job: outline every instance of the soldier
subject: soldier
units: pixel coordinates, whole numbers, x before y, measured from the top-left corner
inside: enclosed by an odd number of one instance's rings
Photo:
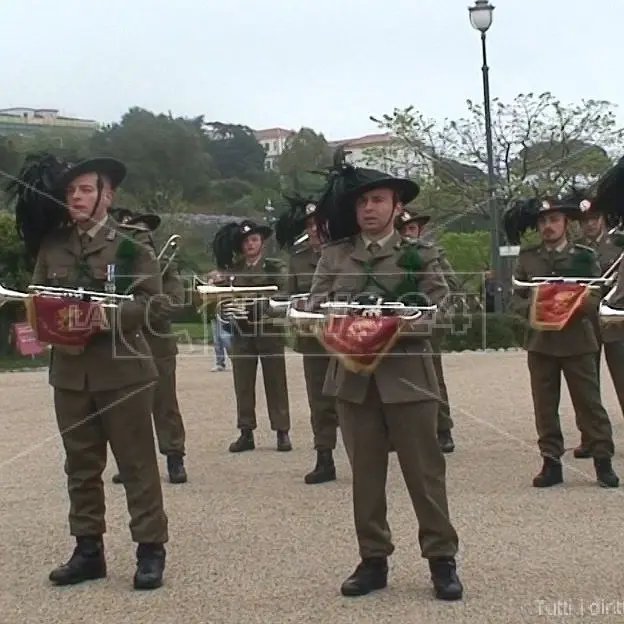
[[[316,337],[296,335],[294,349],[303,354],[304,373],[317,459],[314,469],[303,478],[306,484],[317,484],[336,480],[336,470],[333,455],[337,440],[337,418],[334,398],[323,395],[323,387],[330,357]],[[282,215],[276,225],[276,236],[282,248],[293,244],[294,238],[305,232],[307,239],[295,247],[290,256],[287,291],[290,295],[310,293],[312,278],[321,253],[321,245],[314,217],[316,210],[316,204],[300,197],[287,197],[292,208]]]
[[[433,350],[432,355],[440,392],[440,399],[438,411],[438,429],[437,434],[440,447],[444,453],[452,453],[456,447],[451,432],[454,424],[450,412],[450,404],[442,364],[442,345],[444,337],[444,327],[435,327],[430,340]],[[421,238],[426,224],[431,220],[429,215],[419,214],[406,208],[397,218],[395,227],[404,238]],[[445,278],[452,292],[459,292],[461,288],[452,267],[448,261],[442,248],[438,246],[439,261],[445,274]]]
[[[130,517],[130,530],[137,547],[137,568],[134,578],[135,589],[152,589],[161,586],[165,560],[165,544],[168,540],[168,521],[164,509],[150,415],[157,372],[142,330],[150,299],[161,292],[162,284],[158,264],[149,233],[138,226],[120,225],[107,215],[117,187],[125,176],[125,166],[112,158],[94,158],[72,166],[48,156],[28,158],[17,182],[16,223],[28,250],[37,257],[32,283],[65,288],[82,287],[104,293],[131,292],[134,298],[106,311],[106,322],[89,314],[90,341],[76,346],[71,326],[66,336],[52,347],[49,380],[54,389],[54,407],[66,455],[65,469],[68,480],[70,531],[78,543],[70,559],[50,573],[50,580],[57,585],[66,585],[107,576],[103,538],[106,529],[104,489],[101,476],[106,463],[109,442],[124,482]]]
[[[579,242],[592,248],[596,251],[600,265],[603,274],[618,260],[622,252],[621,241],[607,233],[605,215],[594,208],[590,197],[587,193],[578,191],[575,195],[574,201],[578,201],[581,209],[581,224],[583,235]],[[598,315],[593,316],[595,332],[599,342],[599,349],[597,353],[597,371],[600,379],[601,356],[602,346],[604,345],[605,358],[622,412],[624,412],[624,326],[612,324],[601,327]],[[591,457],[586,440],[581,436],[581,444],[574,451],[574,456],[578,458],[587,458]],[[577,423],[583,417],[577,414]]]
[[[237,425],[240,431],[240,437],[230,445],[229,450],[234,453],[255,449],[254,431],[257,426],[255,392],[258,361],[260,359],[271,428],[277,433],[277,451],[289,451],[293,449],[289,436],[290,424],[289,405],[285,361],[285,346],[283,328],[275,325],[262,301],[258,304],[245,307],[222,305],[221,317],[227,322],[232,322],[231,356],[237,407]],[[283,261],[265,256],[265,242],[272,234],[272,229],[267,226],[258,225],[247,219],[238,224],[227,224],[217,233],[213,246],[219,270],[229,271],[231,284],[236,287],[251,287],[276,285],[283,293],[286,287],[287,267]]]
[[[164,316],[165,306],[161,306],[160,318],[147,324],[144,331],[158,371],[158,382],[155,387],[152,411],[158,444],[159,452],[166,457],[169,480],[173,485],[187,482],[187,474],[184,466],[185,446],[185,431],[177,397],[176,368],[176,357],[178,353],[177,339],[171,330],[171,319]],[[185,304],[185,288],[175,264],[171,262],[162,275],[163,292],[167,299],[166,308],[171,316],[175,310]],[[131,211],[120,209],[114,214],[121,222],[141,226],[152,232],[157,229],[161,222],[160,216],[154,214],[134,215]],[[112,479],[114,483],[121,483],[121,476],[118,472]],[[166,265],[166,257],[161,264]]]
[[[568,304],[560,316],[555,310],[552,322],[559,322],[560,331],[552,331],[546,322],[539,299],[540,291],[530,293],[533,288],[514,288],[513,305],[514,312],[528,319],[530,324],[525,341],[532,390],[539,450],[543,458],[543,468],[533,481],[534,487],[549,487],[563,482],[561,458],[565,451],[558,412],[562,371],[565,376],[572,402],[579,417],[579,424],[593,458],[598,483],[605,487],[618,487],[619,480],[613,469],[611,460],[614,450],[611,424],[601,401],[596,363],[597,343],[592,318],[596,313],[599,294],[594,290],[583,300],[575,300],[575,305]],[[567,235],[568,219],[581,216],[578,205],[554,198],[541,201],[535,199],[515,202],[505,214],[505,226],[510,244],[519,244],[521,234],[531,226],[539,231],[541,243],[521,249],[515,272],[515,279],[524,282],[540,276],[596,277],[601,274],[596,254],[591,248],[569,242]]]
[[[448,600],[461,600],[463,589],[456,572],[457,534],[449,518],[445,478],[445,460],[437,442],[436,434],[439,391],[427,336],[431,322],[417,324],[408,336],[401,337],[372,372],[351,372],[342,358],[333,358],[327,373],[325,391],[336,397],[340,428],[352,463],[354,516],[361,561],[353,573],[342,584],[341,591],[344,596],[359,596],[387,586],[388,560],[394,549],[386,515],[386,483],[390,445],[396,450],[401,468],[418,520],[422,556],[428,560],[436,598]],[[420,240],[402,239],[394,228],[395,219],[405,205],[419,193],[419,187],[412,181],[395,178],[378,171],[335,162],[334,169],[317,208],[317,223],[327,244],[323,249],[312,284],[311,302],[327,296],[353,296],[369,290],[395,301],[399,292],[411,293],[415,288],[433,303],[442,304],[449,292],[435,247]]]

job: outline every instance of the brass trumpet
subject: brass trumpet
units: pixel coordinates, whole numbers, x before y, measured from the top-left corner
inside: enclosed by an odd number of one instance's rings
[[[530,281],[523,281],[513,278],[512,283],[515,288],[534,288],[544,284],[572,284],[585,285],[592,289],[600,289],[609,286],[613,283],[615,276],[607,276],[608,270],[603,277],[571,277],[549,276],[540,276],[531,278]]]
[[[130,301],[134,299],[133,295],[125,295],[86,290],[81,288],[75,289],[34,285],[28,286],[29,293],[8,289],[0,284],[0,307],[10,301],[24,301],[33,294],[68,299],[77,299],[97,302],[106,308],[116,308],[121,301]]]
[[[181,236],[177,234],[173,234],[164,244],[157,257],[159,264],[161,264],[161,275],[164,275],[171,265],[179,250],[179,243]],[[162,264],[163,260],[165,262],[164,267]]]

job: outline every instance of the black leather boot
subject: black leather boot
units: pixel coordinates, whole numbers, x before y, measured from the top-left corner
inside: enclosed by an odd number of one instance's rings
[[[455,444],[450,430],[445,430],[447,431],[442,431],[437,434],[439,446],[443,453],[452,453],[455,449]]]
[[[437,557],[429,560],[429,565],[436,598],[449,601],[460,600],[463,595],[463,587],[456,571],[456,560],[452,557]]]
[[[612,467],[612,463],[610,458],[594,458],[594,465],[598,482],[603,487],[615,488],[619,487],[619,479]]]
[[[99,579],[106,577],[107,572],[104,551],[103,541],[101,536],[94,536],[90,537],[76,537],[77,544],[70,559],[67,562],[56,568],[50,573],[49,578],[51,582],[57,585],[66,585],[77,584],[89,580]]]
[[[166,551],[162,544],[140,543],[137,548],[137,569],[134,578],[134,588],[138,590],[144,590],[155,589],[163,585],[163,574],[165,566]]]
[[[249,429],[242,429],[239,438],[230,445],[229,450],[230,452],[235,453],[242,452],[255,449],[255,443],[253,433],[253,431]]]
[[[333,454],[331,450],[317,450],[317,460],[315,468],[309,473],[305,475],[304,480],[306,484],[318,484],[336,480],[336,470],[333,458]]]
[[[178,454],[167,455],[167,466],[170,482],[173,484],[179,484],[187,482],[187,474],[185,469],[183,456]]]
[[[580,445],[575,448],[573,452],[573,456],[576,458],[590,458],[591,454],[588,448],[581,443]]]
[[[563,482],[562,465],[559,460],[549,457],[544,457],[542,470],[540,472],[533,480],[533,487],[550,487],[559,484]]]
[[[277,450],[283,452],[292,451],[292,445],[287,431],[277,431]]]
[[[362,560],[355,570],[343,583],[341,587],[341,595],[353,597],[365,595],[373,591],[385,588],[387,586],[388,566],[386,558],[367,558]]]

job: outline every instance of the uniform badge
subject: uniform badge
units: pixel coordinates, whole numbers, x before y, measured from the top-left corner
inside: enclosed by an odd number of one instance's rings
[[[547,201],[543,201],[542,204],[542,210],[548,210],[551,208],[551,204]]]
[[[308,216],[312,215],[316,211],[316,207],[314,204],[310,203],[308,204],[307,204],[305,208],[305,212],[306,216]]]
[[[589,200],[585,199],[584,200],[580,202],[580,208],[583,212],[588,211],[591,207],[591,203]]]

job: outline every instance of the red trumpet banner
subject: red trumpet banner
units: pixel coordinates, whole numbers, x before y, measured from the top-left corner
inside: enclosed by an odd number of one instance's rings
[[[94,334],[109,328],[108,320],[105,311],[99,303],[44,295],[31,295],[26,301],[27,322],[33,329],[39,341],[60,346],[85,346]]]
[[[373,372],[376,368],[384,355],[388,353],[395,343],[399,335],[402,323],[401,319],[395,316],[358,316],[354,315],[342,316],[330,315],[317,334],[319,340],[327,350],[336,356],[347,370],[354,372]]]
[[[529,320],[532,328],[544,331],[559,331],[565,327],[575,313],[583,304],[590,290],[587,285],[566,283],[547,283],[534,287]]]

